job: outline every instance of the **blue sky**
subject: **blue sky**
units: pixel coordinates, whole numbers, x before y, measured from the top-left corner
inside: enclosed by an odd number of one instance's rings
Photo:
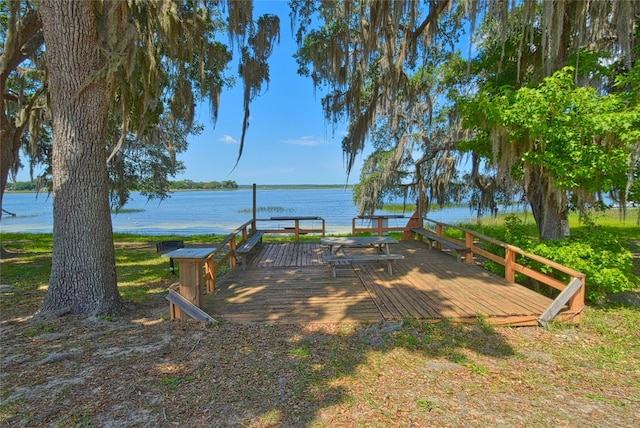
[[[297,65],[293,56],[296,46],[291,30],[288,5],[286,1],[256,1],[254,19],[266,12],[279,14],[281,21],[281,42],[275,48],[269,62],[271,80],[267,90],[253,102],[250,108],[250,124],[247,132],[243,154],[237,167],[232,171],[237,158],[243,117],[242,96],[242,84],[239,80],[234,88],[223,92],[218,120],[214,129],[209,117],[209,111],[206,104],[199,109],[198,121],[205,125],[205,131],[199,136],[189,138],[189,151],[179,156],[186,166],[186,172],[176,178],[198,181],[212,181],[233,180],[240,184],[339,184],[358,182],[360,161],[348,178],[346,173],[341,147],[341,141],[346,131],[346,124],[339,125],[334,132],[331,125],[326,124],[321,106],[322,93],[315,91],[311,80],[297,74]],[[230,72],[237,71],[234,65]]]
[[[254,1],[254,19],[264,13],[274,13],[280,15],[281,39],[269,60],[270,72],[270,83],[267,90],[252,103],[249,128],[246,135],[243,154],[237,167],[233,169],[237,158],[243,118],[242,83],[238,77],[235,87],[223,91],[217,124],[213,127],[207,101],[198,107],[197,120],[206,127],[201,135],[188,137],[189,149],[178,157],[186,165],[186,171],[175,178],[206,182],[213,181],[233,180],[240,184],[341,184],[358,182],[361,160],[360,156],[351,176],[347,177],[341,146],[341,141],[346,131],[346,124],[337,127],[334,132],[331,125],[326,125],[321,106],[322,93],[314,89],[311,79],[297,75],[297,65],[293,56],[296,46],[291,29],[288,3],[284,1]],[[28,169],[18,173],[17,181],[30,181]],[[228,71],[229,75],[236,75],[238,66],[234,63]]]

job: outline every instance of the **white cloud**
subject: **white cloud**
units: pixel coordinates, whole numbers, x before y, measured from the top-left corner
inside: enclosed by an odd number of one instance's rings
[[[283,141],[285,144],[305,146],[317,146],[321,145],[326,144],[325,139],[318,139],[312,136],[304,136],[296,139],[284,140]]]
[[[234,138],[229,135],[224,135],[218,140],[220,141],[227,144],[236,144],[238,143]]]

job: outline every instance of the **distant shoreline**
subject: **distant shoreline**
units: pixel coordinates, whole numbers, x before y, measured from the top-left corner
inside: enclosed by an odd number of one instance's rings
[[[311,190],[316,189],[352,189],[354,185],[338,184],[298,184],[294,185],[290,184],[272,184],[264,185],[256,184],[257,190],[302,190],[307,189]],[[244,184],[234,188],[206,189],[168,189],[172,192],[205,191],[223,191],[246,190],[251,190],[254,186]],[[4,193],[49,193],[48,190],[11,190],[7,189]]]

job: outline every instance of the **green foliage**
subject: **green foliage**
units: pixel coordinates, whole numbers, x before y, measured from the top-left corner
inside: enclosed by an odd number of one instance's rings
[[[521,248],[527,248],[531,246],[532,242],[532,238],[530,234],[530,230],[521,218],[520,218],[515,215],[509,215],[505,218],[504,235],[501,239],[502,241]]]
[[[587,279],[586,296],[590,301],[599,301],[608,293],[614,293],[633,289],[640,284],[640,279],[634,274],[633,255],[616,229],[593,225],[574,231],[570,237],[564,240],[540,241],[534,238],[534,234],[521,218],[514,215],[510,215],[505,218],[504,227],[482,228],[481,233],[518,247],[526,252],[544,257],[585,274]],[[568,283],[570,279],[566,274],[562,274],[538,263],[525,258],[519,258],[518,262],[531,268],[542,272]],[[486,262],[485,268],[499,275],[504,275],[504,267],[494,262]],[[504,256],[504,248],[489,243],[485,248],[490,252]],[[469,229],[480,229],[470,224]]]
[[[575,233],[567,240],[547,241],[538,243],[526,250],[584,273],[587,278],[587,298],[592,301],[599,301],[608,293],[614,293],[633,289],[640,284],[639,279],[633,272],[633,255],[623,244],[618,237],[596,226],[587,232]]]
[[[592,193],[603,190],[607,191],[626,177],[630,144],[638,139],[638,112],[626,108],[620,97],[616,95],[599,95],[593,87],[576,87],[574,83],[574,70],[568,67],[543,80],[541,85],[517,89],[507,86],[499,88],[487,86],[478,92],[473,101],[467,100],[460,103],[467,126],[483,130],[473,148],[477,148],[479,143],[487,144],[490,136],[493,147],[492,156],[507,162],[509,168],[516,166],[525,170],[535,166],[543,167],[558,188],[567,191],[583,190]]]
[[[19,181],[11,182],[7,183],[6,191],[25,192],[29,192],[41,190],[47,190],[42,188],[37,180],[33,180],[31,181]]]

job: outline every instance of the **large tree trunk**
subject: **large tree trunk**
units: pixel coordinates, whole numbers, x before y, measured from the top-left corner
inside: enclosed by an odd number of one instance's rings
[[[566,199],[564,193],[550,185],[549,178],[544,172],[544,168],[540,167],[534,167],[527,170],[526,189],[527,195],[538,230],[539,236],[543,239],[549,240],[560,239],[564,237],[562,223],[567,220],[568,214],[568,208]]]
[[[108,194],[108,181],[104,140],[108,113],[108,89],[104,78],[96,78],[95,73],[102,65],[94,3],[89,1],[43,0],[40,8],[44,32],[48,65],[53,126],[52,170],[53,174],[53,247],[51,275],[48,289],[42,308],[43,312],[69,310],[73,313],[107,314],[116,312],[123,304],[117,288],[112,226]]]

